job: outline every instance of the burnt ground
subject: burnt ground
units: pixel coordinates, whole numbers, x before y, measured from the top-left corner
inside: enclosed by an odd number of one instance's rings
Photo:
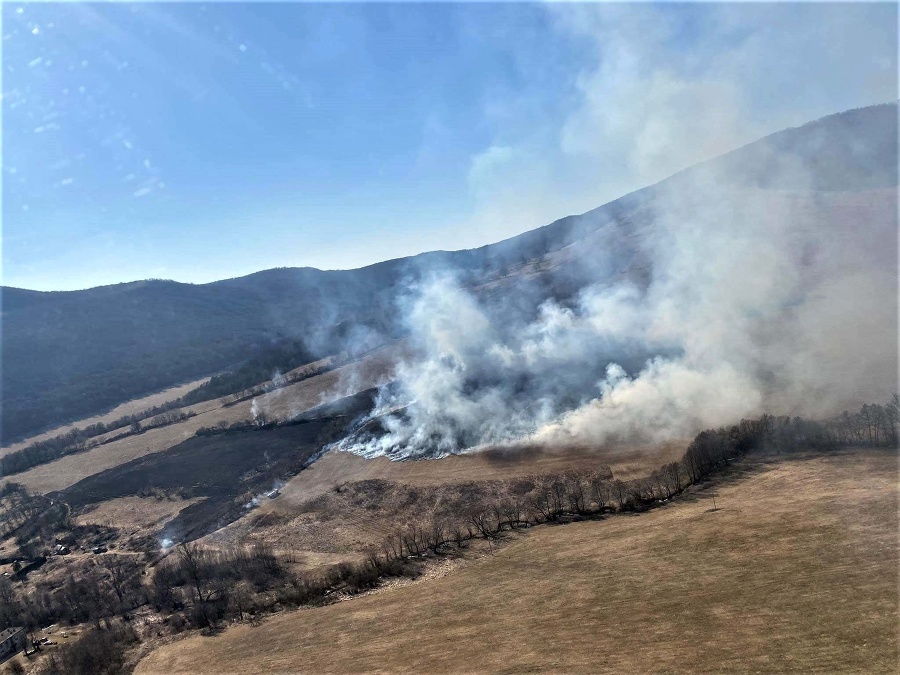
[[[83,479],[58,494],[75,509],[117,498],[145,494],[150,491],[178,492],[185,496],[206,498],[181,511],[158,535],[176,542],[196,539],[237,519],[246,512],[248,501],[302,470],[325,445],[340,438],[354,421],[371,409],[373,392],[366,391],[310,411],[291,423],[258,429],[244,428],[218,431],[209,435],[197,435],[165,451],[142,457]]]

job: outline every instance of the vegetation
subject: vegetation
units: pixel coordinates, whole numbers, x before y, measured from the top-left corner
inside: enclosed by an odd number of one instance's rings
[[[261,395],[275,388],[310,377],[337,365],[335,359],[317,369],[312,369],[289,379],[281,375],[279,371],[293,369],[310,362],[314,357],[297,341],[285,341],[272,347],[238,368],[215,376],[206,383],[192,390],[183,396],[161,405],[151,407],[131,415],[126,415],[107,423],[98,422],[31,445],[0,457],[0,476],[13,475],[71,454],[83,452],[94,447],[151,429],[176,423],[195,416],[194,412],[180,409],[205,401],[229,395],[232,403]],[[122,432],[99,442],[92,439],[117,430]],[[252,426],[238,423],[233,429]]]
[[[126,660],[126,649],[140,642],[139,637],[126,621],[109,621],[104,628],[95,627],[65,649],[51,655],[42,671],[46,675],[117,675],[131,670]]]
[[[357,331],[334,325],[343,318],[355,317],[359,332],[392,334],[384,329],[390,309],[388,288],[402,273],[393,268],[360,274],[352,272],[327,273],[310,270],[272,270],[258,275],[203,285],[158,281],[138,282],[71,292],[44,293],[8,288],[0,289],[4,307],[2,367],[2,444],[7,444],[52,427],[97,414],[127,400],[230,368],[235,381],[249,381],[255,368],[264,373],[263,380],[272,376],[273,371],[316,359],[360,336]],[[222,380],[202,395],[214,394],[218,385],[227,390],[233,384]],[[336,319],[330,309],[340,306],[344,315]],[[315,343],[294,336],[317,335]]]
[[[474,542],[466,556],[439,558],[429,568],[429,581],[299,613],[284,613],[268,618],[262,626],[236,625],[216,637],[192,636],[157,647],[137,666],[138,675],[213,673],[243,673],[247,675],[313,669],[318,672],[551,673],[896,673],[898,660],[897,515],[897,452],[855,447],[851,450],[774,455],[751,453],[712,481],[691,489],[675,501],[635,517],[604,517],[565,525],[531,528],[524,536],[506,534],[499,543]]]
[[[343,436],[347,425],[371,406],[370,395],[363,393],[320,408],[314,417],[287,424],[261,427],[248,426],[213,434],[194,436],[166,450],[149,454],[92,475],[70,486],[60,496],[75,508],[116,498],[137,495],[156,489],[166,492],[179,491],[184,497],[207,497],[202,501],[188,506],[169,524],[167,536],[177,541],[185,537],[197,538],[238,518],[245,513],[259,494],[270,491],[275,483],[301,471],[323,446]]]
[[[212,377],[209,381],[187,394],[179,401],[179,405],[188,405],[229,395],[247,390],[271,379],[277,384],[280,378],[280,374],[314,361],[316,357],[302,342],[294,340],[285,340],[266,349],[236,368]]]
[[[0,457],[0,475],[8,476],[23,472],[35,466],[47,463],[68,455],[82,452],[103,443],[110,442],[151,429],[177,423],[194,416],[193,412],[173,411],[170,406],[158,406],[134,415],[125,416],[108,423],[96,423],[82,429],[75,429],[65,434],[42,441],[36,442],[24,448]],[[119,429],[124,431],[100,443],[91,440],[95,437]]]
[[[213,631],[233,621],[254,620],[266,612],[292,607],[321,605],[377,586],[384,578],[419,575],[423,559],[467,548],[473,540],[496,541],[506,532],[541,525],[605,517],[609,514],[644,511],[662,504],[702,482],[750,452],[787,453],[808,449],[827,450],[844,445],[891,445],[896,438],[898,400],[896,396],[887,406],[863,406],[859,413],[821,422],[769,415],[698,434],[679,461],[665,464],[642,479],[617,480],[606,467],[518,479],[506,490],[496,490],[492,484],[461,486],[458,496],[419,511],[430,515],[398,525],[379,547],[370,548],[363,562],[339,564],[316,572],[292,573],[285,561],[265,546],[212,552],[194,543],[183,543],[157,565],[158,555],[148,550],[147,561],[155,565],[149,585],[141,580],[147,564],[132,554],[112,554],[93,558],[70,572],[60,586],[35,585],[30,589],[5,579],[0,582],[5,622],[35,627],[56,622],[94,625],[95,637],[103,632],[103,649],[128,649],[138,638],[126,625],[133,610],[147,605],[163,616],[170,631],[193,629]],[[0,507],[5,508],[8,533],[17,536],[22,554],[39,555],[37,542],[102,541],[102,527],[74,532],[66,504],[28,495],[20,486],[7,485],[0,496]],[[80,641],[64,650],[50,663],[48,672],[95,672],[96,662],[80,652],[88,644]],[[376,504],[384,491],[379,480],[339,486],[351,499]]]

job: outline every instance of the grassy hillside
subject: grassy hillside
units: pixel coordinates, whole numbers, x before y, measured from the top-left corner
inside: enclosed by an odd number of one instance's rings
[[[78,420],[70,424],[54,428],[42,433],[27,437],[23,440],[0,447],[0,457],[22,449],[33,443],[40,442],[63,435],[77,429],[82,430],[94,424],[109,424],[126,416],[139,414],[148,409],[169,404],[208,382],[207,377],[196,380],[143,397],[126,401],[104,414]]]
[[[366,459],[344,452],[332,451],[286,482],[277,501],[263,500],[259,507],[203,540],[212,547],[264,544],[315,566],[318,561],[363,560],[369,547],[378,547],[402,526],[427,518],[451,521],[483,500],[514,496],[543,476],[561,476],[569,472],[589,473],[607,468],[617,480],[627,480],[645,476],[661,465],[680,458],[688,441],[661,446],[626,446],[550,451],[520,449],[503,454],[488,451],[434,460],[395,462],[386,458]]]
[[[63,490],[83,479],[139,458],[164,451],[193,437],[199,428],[234,424],[253,420],[251,399],[232,404],[226,399],[222,398],[181,408],[177,412],[192,413],[191,417],[179,422],[119,438],[79,453],[69,455],[9,477],[0,477],[0,485],[11,480],[23,484],[31,491],[41,493]],[[402,345],[394,344],[368,355],[362,359],[271,391],[256,398],[257,403],[272,419],[285,420],[325,402],[374,386],[382,379],[390,375],[393,363],[402,351]]]
[[[614,516],[603,521],[540,527],[514,539],[480,563],[460,568],[449,575],[326,607],[282,614],[257,627],[241,625],[214,637],[194,637],[158,648],[138,665],[138,674],[308,672],[749,672],[895,672],[898,655],[897,525],[897,455],[891,451],[851,450],[833,454],[746,460],[715,488],[717,510],[713,510],[712,488],[640,516]]]
[[[246,511],[248,502],[260,493],[271,491],[279,479],[298,473],[323,445],[344,434],[348,423],[371,407],[371,393],[364,392],[318,408],[300,420],[286,425],[255,428],[250,424],[237,430],[213,430],[189,439],[169,449],[139,458],[85,478],[62,492],[62,499],[76,509],[114,499],[147,493],[152,490],[160,490],[166,493],[179,492],[190,498],[205,497],[204,501],[184,509],[174,521],[168,525],[170,538],[178,541],[197,538],[236,519]]]
[[[548,297],[567,298],[585,284],[633,274],[640,280],[649,274],[631,239],[635,231],[653,224],[655,185],[579,216],[568,217],[506,241],[469,251],[433,252],[353,270],[278,269],[205,285],[182,284],[170,281],[144,281],[71,292],[42,292],[2,288],[2,443],[108,409],[123,401],[235,366],[286,340],[295,340],[312,356],[338,351],[348,344],[368,344],[400,333],[395,298],[398,287],[432,269],[453,268],[470,284],[508,280],[491,288],[498,298],[528,299],[535,307]],[[856,191],[897,186],[897,105],[886,105],[844,113],[771,136],[688,171],[708,171],[720,179],[752,188]],[[571,256],[610,261],[606,266],[572,264]],[[569,265],[546,260],[566,251]]]

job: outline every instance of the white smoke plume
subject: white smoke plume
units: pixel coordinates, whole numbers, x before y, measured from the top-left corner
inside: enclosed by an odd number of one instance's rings
[[[434,456],[500,443],[588,444],[685,438],[702,429],[762,413],[825,415],[888,395],[897,385],[897,257],[896,106],[893,135],[884,123],[869,126],[865,115],[835,120],[805,135],[796,148],[776,141],[681,172],[635,196],[604,223],[591,222],[540,261],[500,260],[502,280],[482,285],[465,270],[423,276],[398,302],[415,355],[399,364],[394,384],[381,387],[376,412],[339,446],[365,455]],[[504,236],[547,221],[557,214],[587,209],[774,131],[835,110],[897,99],[896,8],[885,5],[724,3],[704,6],[702,12],[672,12],[665,4],[550,3],[542,8],[551,25],[586,48],[572,98],[536,126],[503,124],[489,145],[473,157],[468,178],[477,211],[470,226],[455,229]],[[502,120],[515,119],[522,101],[514,97],[491,105]],[[526,69],[546,66],[542,53]]]
[[[801,135],[796,147],[777,139],[687,170],[636,195],[617,213],[574,236],[569,246],[538,261],[544,271],[513,269],[512,280],[477,287],[463,274],[437,274],[416,285],[399,301],[417,357],[400,364],[395,384],[382,388],[376,412],[339,446],[365,455],[434,456],[502,443],[587,444],[676,439],[763,412],[822,416],[889,395],[897,386],[897,254],[896,107],[892,108],[894,131],[864,115],[833,120]],[[872,28],[896,23],[896,10],[877,6],[725,4],[711,8],[689,32],[704,36],[686,50],[683,26],[664,5],[548,4],[547,13],[559,31],[584,39],[596,56],[578,76],[578,95],[562,121],[518,141],[506,133],[474,159],[470,177],[477,201],[484,204],[483,228],[506,234],[564,209],[587,208],[779,128],[840,108],[897,98],[895,34]],[[847,53],[866,53],[865,61],[848,60]],[[733,40],[738,26],[748,39]],[[834,47],[866,44],[865,50]]]
[[[607,231],[592,245],[575,242],[560,263],[584,271],[584,287],[570,303],[546,300],[535,314],[490,302],[484,289],[464,288],[451,274],[437,275],[416,286],[404,301],[410,337],[421,356],[400,365],[396,384],[382,389],[378,407],[364,428],[339,446],[367,456],[385,454],[395,458],[443,455],[499,443],[602,444],[617,441],[659,441],[689,437],[697,431],[762,413],[823,415],[888,394],[896,385],[897,363],[896,188],[822,193],[805,188],[813,180],[789,162],[780,163],[781,183],[795,186],[789,191],[737,186],[708,168],[683,173],[657,186],[637,211],[652,214],[637,223],[627,237],[633,259],[646,262],[645,274],[612,279],[606,266],[612,252],[603,247],[618,239]]]

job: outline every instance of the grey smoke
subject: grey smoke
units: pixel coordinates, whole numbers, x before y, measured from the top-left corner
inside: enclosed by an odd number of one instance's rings
[[[896,186],[866,185],[866,171],[849,182],[847,190],[821,189],[821,170],[771,144],[751,157],[757,164],[737,170],[728,158],[682,173],[642,194],[631,209],[628,229],[612,221],[567,249],[555,262],[577,272],[583,285],[572,298],[543,301],[536,312],[498,301],[490,289],[466,287],[452,272],[436,274],[413,286],[399,301],[417,356],[399,365],[395,384],[383,388],[371,422],[337,446],[366,456],[387,455],[393,458],[439,456],[499,444],[595,445],[616,442],[655,442],[692,437],[697,431],[766,412],[820,416],[890,393],[897,383],[897,243]],[[630,262],[625,275],[615,261],[621,255]],[[516,291],[507,288],[499,297],[514,300]]]

